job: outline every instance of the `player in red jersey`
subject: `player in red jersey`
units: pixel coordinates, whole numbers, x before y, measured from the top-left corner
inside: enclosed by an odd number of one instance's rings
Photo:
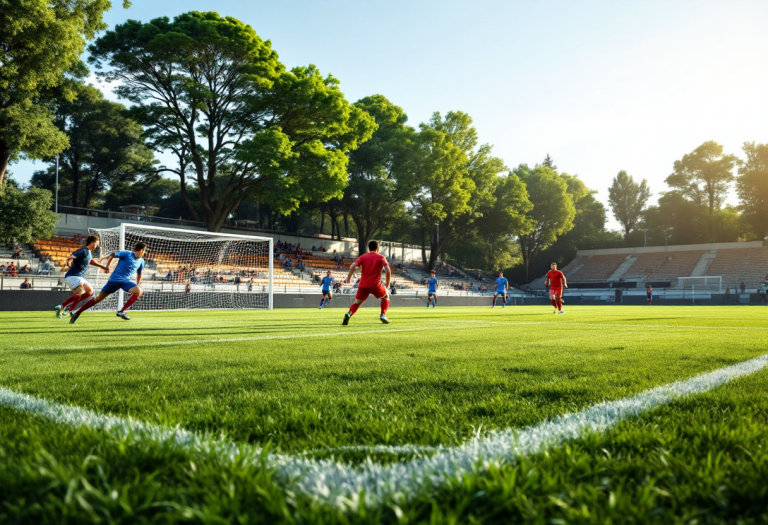
[[[379,253],[379,247],[377,241],[369,241],[368,246],[369,252],[360,256],[350,267],[346,283],[350,283],[356,268],[361,267],[361,277],[355,302],[344,316],[343,325],[348,325],[350,319],[359,308],[371,294],[381,301],[381,311],[380,320],[387,325],[389,321],[385,315],[390,304],[388,290],[391,278],[391,269],[385,257]],[[381,275],[382,269],[386,269],[386,276],[385,287],[381,282]]]
[[[551,270],[547,273],[545,285],[549,288],[551,302],[555,308],[554,313],[564,314],[562,307],[563,301],[562,303],[563,288],[568,288],[566,279],[563,273],[557,269],[557,263],[553,262],[551,265]]]

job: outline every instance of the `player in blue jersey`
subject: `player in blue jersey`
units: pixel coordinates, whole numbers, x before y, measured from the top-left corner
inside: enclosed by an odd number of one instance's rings
[[[436,305],[436,290],[439,282],[435,275],[435,270],[431,270],[430,275],[432,276],[427,280],[428,290],[428,309],[431,305],[434,308]]]
[[[331,290],[334,282],[334,279],[331,274],[331,270],[328,270],[326,276],[322,278],[321,283],[322,296],[320,304],[320,309],[329,304],[330,300],[332,300],[332,294]]]
[[[144,264],[143,256],[146,250],[146,244],[142,242],[136,242],[133,251],[118,251],[110,254],[105,266],[109,268],[113,259],[118,258],[118,263],[107,282],[96,297],[92,298],[71,316],[70,323],[74,323],[84,311],[99,303],[113,293],[121,289],[131,294],[121,309],[115,315],[126,320],[131,320],[126,311],[144,294],[139,285],[142,279]],[[131,280],[134,274],[138,275],[135,283]]]
[[[84,242],[84,246],[74,252],[66,259],[65,264],[67,271],[65,275],[65,281],[72,291],[72,295],[68,298],[60,305],[54,307],[57,318],[62,318],[75,309],[77,304],[81,301],[90,298],[93,294],[93,288],[89,282],[85,279],[85,275],[90,265],[100,268],[106,272],[109,271],[107,267],[97,263],[92,257],[92,251],[97,249],[99,245],[99,238],[94,235],[88,235]]]
[[[503,302],[502,308],[506,306],[507,298],[508,284],[508,280],[503,276],[503,272],[499,272],[499,277],[495,280],[496,284],[496,291],[493,298],[492,308],[494,308],[496,304],[498,295],[501,295]]]

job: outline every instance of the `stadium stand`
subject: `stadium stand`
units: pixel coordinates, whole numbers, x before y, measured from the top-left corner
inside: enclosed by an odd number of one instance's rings
[[[708,274],[722,276],[722,287],[734,289],[745,283],[745,287],[749,289],[756,288],[768,279],[768,246],[746,249],[731,249],[717,250],[717,256],[712,262],[708,270]]]
[[[566,274],[566,277],[575,281],[603,281],[608,279],[613,273],[627,258],[627,254],[612,254],[610,255],[596,255],[589,257],[585,257],[580,268],[572,271],[571,275]]]
[[[671,281],[683,276],[690,276],[693,269],[706,251],[682,251],[680,252],[663,252],[638,254],[635,261],[621,277],[625,280],[652,281]]]

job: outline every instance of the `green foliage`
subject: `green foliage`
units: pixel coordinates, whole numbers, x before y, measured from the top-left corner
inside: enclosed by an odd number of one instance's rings
[[[340,205],[352,216],[358,235],[358,246],[365,247],[368,241],[392,226],[395,219],[404,213],[404,204],[410,197],[407,184],[399,181],[408,165],[411,152],[408,147],[414,140],[414,130],[406,126],[407,118],[403,110],[381,95],[373,95],[356,102],[354,106],[370,115],[374,120],[377,127],[371,138],[349,154],[349,182]]]
[[[11,184],[5,184],[0,190],[0,233],[0,244],[9,245],[15,242],[27,244],[34,242],[40,239],[48,239],[53,235],[59,216],[50,210],[53,206],[53,195],[49,191],[33,187],[26,191],[21,190]]]
[[[753,236],[758,239],[768,238],[768,144],[757,144],[753,142],[744,144],[743,148],[746,158],[739,168],[739,176],[736,181],[736,187],[744,217],[751,228]]]
[[[172,21],[165,17],[144,24],[133,20],[117,26],[91,45],[91,59],[106,79],[122,81],[118,94],[135,104],[134,113],[147,128],[150,140],[156,149],[169,149],[177,156],[182,193],[192,213],[196,213],[186,193],[188,170],[198,185],[200,210],[209,229],[217,232],[243,200],[253,196],[284,213],[294,210],[303,202],[340,197],[347,180],[347,153],[369,138],[375,129],[374,121],[363,111],[348,104],[332,76],[322,77],[315,66],[299,67],[287,72],[268,42],[263,41],[251,27],[231,17],[224,17],[212,12],[190,12],[178,16]]]
[[[105,193],[113,187],[118,191],[125,193],[121,188],[137,183],[141,175],[152,171],[153,152],[143,143],[141,125],[131,119],[124,105],[107,101],[99,90],[91,86],[79,84],[74,86],[75,100],[56,99],[56,124],[69,138],[69,146],[60,156],[60,174],[60,202],[67,202],[74,207],[92,207],[96,199],[103,198]],[[33,178],[33,185],[53,189],[55,182],[54,166],[44,172],[38,172]],[[147,204],[139,193],[140,188],[147,188],[149,181],[144,179],[135,187],[133,196],[139,200],[129,204]],[[114,193],[108,200],[112,210],[126,203],[117,200]]]
[[[633,232],[642,219],[643,212],[648,200],[651,195],[650,190],[645,179],[638,183],[631,177],[622,169],[614,179],[609,191],[609,203],[612,209],[614,217],[620,222],[624,229],[624,238],[626,242],[629,238],[629,235]]]
[[[518,236],[525,269],[526,280],[530,280],[531,262],[539,252],[553,244],[559,236],[571,230],[576,213],[573,196],[568,190],[571,177],[566,175],[561,176],[550,168],[543,166],[537,166],[533,169],[523,164],[512,171],[526,186],[533,207],[526,216],[533,226],[530,232]],[[571,180],[571,184],[580,192],[589,190],[582,189]]]
[[[86,40],[93,38],[96,32],[106,27],[102,20],[103,13],[111,7],[109,0],[62,0],[55,2],[40,0],[5,0],[0,5],[0,185],[2,185],[8,163],[23,155],[32,158],[48,158],[64,149],[67,144],[66,137],[52,124],[53,114],[43,102],[44,94],[64,83],[64,74],[76,68]]]
[[[723,206],[730,184],[734,180],[733,169],[737,159],[734,155],[724,155],[722,146],[712,141],[704,143],[693,151],[674,163],[674,172],[666,179],[666,183],[686,199],[707,210],[708,242],[715,242],[718,237],[718,228],[717,213]]]

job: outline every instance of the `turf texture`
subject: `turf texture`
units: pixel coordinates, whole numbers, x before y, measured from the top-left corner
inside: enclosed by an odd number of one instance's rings
[[[278,451],[352,463],[402,461],[406,456],[341,449],[353,445],[456,445],[486,432],[529,425],[606,400],[617,399],[768,353],[767,309],[754,307],[578,307],[559,317],[544,307],[402,309],[390,311],[391,325],[379,324],[377,310],[361,309],[347,328],[341,326],[341,310],[137,312],[129,323],[108,314],[85,314],[75,326],[42,313],[0,313],[0,386],[56,402],[171,427],[176,426]],[[339,511],[310,500],[277,483],[272,472],[246,456],[231,463],[154,443],[80,427],[68,427],[1,407],[0,413],[0,522],[21,523],[37,522],[342,523],[515,523],[760,523],[768,520],[768,458],[765,434],[768,421],[768,373],[762,372],[707,393],[681,400],[625,422],[606,433],[589,436],[550,451],[455,480],[439,491],[376,507]]]

